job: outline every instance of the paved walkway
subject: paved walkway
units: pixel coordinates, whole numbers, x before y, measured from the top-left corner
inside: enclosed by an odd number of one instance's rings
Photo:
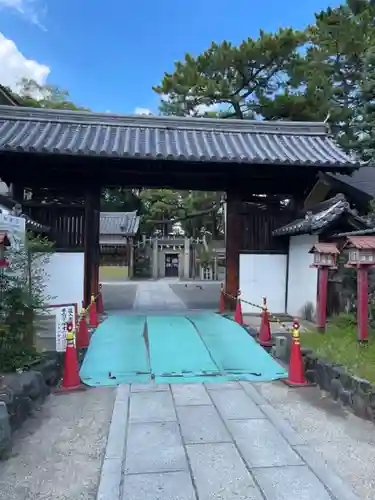
[[[287,500],[295,498],[306,500],[359,500],[336,473],[329,469],[304,436],[293,430],[261,395],[256,384],[231,382],[226,384],[140,385],[122,385],[118,388],[98,493],[97,500]]]
[[[182,300],[173,292],[169,285],[175,281],[170,282],[167,280],[160,280],[155,282],[147,281],[138,286],[133,308],[136,312],[153,311],[162,311],[165,315],[168,311],[179,310],[187,310],[186,306]]]

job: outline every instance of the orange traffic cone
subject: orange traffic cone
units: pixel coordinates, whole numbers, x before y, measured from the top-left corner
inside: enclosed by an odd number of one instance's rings
[[[293,324],[291,353],[290,357],[289,372],[287,379],[281,379],[284,383],[291,387],[299,387],[315,385],[310,383],[306,381],[304,374],[304,367],[301,350],[300,341],[300,331],[299,333],[300,325],[298,320],[294,320]]]
[[[76,338],[76,342],[77,348],[87,348],[89,344],[89,334],[86,319],[86,309],[82,307],[81,312],[78,329]]]
[[[100,314],[104,313],[104,308],[102,292],[102,284],[99,284],[99,293],[97,301],[97,312]]]
[[[74,340],[73,325],[70,323],[67,327],[67,344],[65,353],[64,372],[61,388],[64,390],[70,390],[79,388],[81,385],[79,374],[79,369],[78,362],[77,353],[76,349],[74,345]]]
[[[219,307],[219,311],[220,313],[224,313],[225,309],[225,302],[224,291],[224,287],[222,283],[221,286],[220,292]]]
[[[99,323],[98,321],[97,312],[96,303],[94,295],[91,295],[91,301],[89,309],[89,324],[92,328],[96,328],[97,327]]]
[[[264,347],[268,347],[272,346],[272,338],[269,317],[269,313],[268,313],[266,297],[263,297],[263,308],[261,316],[261,323],[258,338],[258,343]]]
[[[236,306],[234,318],[234,321],[242,326],[243,326],[244,322],[243,323],[243,318],[241,302],[240,296],[242,292],[238,291],[237,296],[236,302]]]

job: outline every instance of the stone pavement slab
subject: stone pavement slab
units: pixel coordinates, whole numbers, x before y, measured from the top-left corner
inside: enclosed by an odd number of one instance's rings
[[[289,500],[293,499],[314,500],[332,500],[331,496],[324,486],[306,465],[301,467],[279,467],[255,470],[254,473],[256,479],[263,492],[268,500]]]
[[[130,402],[130,422],[161,422],[176,421],[177,419],[172,397],[170,392],[136,392],[138,393],[133,393]]]
[[[185,303],[179,298],[169,285],[168,281],[160,280],[156,281],[151,281],[143,282],[142,286],[138,286],[133,305],[133,309],[139,312],[144,311],[159,311],[161,310],[165,313],[176,310],[187,310]]]
[[[176,408],[180,425],[183,439],[186,444],[211,443],[222,442],[231,442],[232,439],[217,411],[213,406],[181,406]]]
[[[125,473],[151,473],[167,471],[187,470],[187,463],[179,428],[177,422],[167,422],[163,423],[130,423],[128,429],[127,448],[125,454]]]
[[[244,391],[236,391],[224,389],[220,391],[212,391],[210,394],[212,399],[218,410],[224,419],[249,419],[253,418],[255,419],[264,418],[264,416],[254,402],[248,397]]]
[[[267,384],[231,383],[227,384],[177,384],[170,387],[164,384],[161,391],[150,385],[141,390],[137,387],[119,386],[108,446],[112,451],[103,464],[98,500],[283,500],[295,498],[306,500],[352,500],[359,499],[333,468],[329,467],[306,438],[306,433],[300,434],[273,406],[262,394],[262,390],[267,390]],[[127,413],[127,400],[130,400],[130,419],[121,414],[120,407]],[[115,434],[123,443],[122,448],[114,446],[113,441]],[[123,449],[122,461],[117,458],[119,449]],[[290,397],[298,401],[295,395]]]
[[[193,405],[211,405],[212,403],[203,385],[201,384],[180,384],[176,385],[172,385],[171,388],[174,398],[176,406]]]
[[[242,455],[250,468],[255,467],[286,466],[299,465],[303,464],[300,458],[272,424],[272,423],[265,419],[254,419],[250,420],[232,420],[228,422],[229,429]]]
[[[143,474],[127,476],[122,497],[123,500],[157,500],[162,499],[173,500],[196,500],[196,498],[192,482],[191,477],[188,471],[181,471],[179,472],[170,472],[159,474]]]
[[[248,500],[261,500],[262,498],[260,491],[250,473],[241,458],[238,451],[233,443],[219,443],[217,444],[211,444],[189,445],[186,447],[191,466],[193,476],[197,487],[198,497],[202,500],[212,500],[216,499],[227,500],[232,500],[236,498],[242,498]]]

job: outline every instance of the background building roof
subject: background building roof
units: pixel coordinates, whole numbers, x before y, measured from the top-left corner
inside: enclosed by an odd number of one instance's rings
[[[305,215],[274,231],[272,235],[279,236],[286,235],[291,236],[301,234],[310,234],[319,233],[327,229],[335,223],[344,215],[348,215],[356,229],[363,229],[369,227],[368,221],[358,216],[356,212],[351,209],[350,205],[343,194],[339,194],[331,199],[323,202],[315,207],[313,211],[305,213]]]
[[[140,217],[137,215],[137,211],[132,212],[100,212],[100,235],[110,235],[133,236],[136,234],[139,228]]]

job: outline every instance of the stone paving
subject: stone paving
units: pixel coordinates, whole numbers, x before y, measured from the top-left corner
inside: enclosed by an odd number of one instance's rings
[[[133,306],[134,311],[138,312],[149,311],[161,311],[166,315],[168,311],[181,310],[179,311],[188,309],[185,304],[174,292],[169,285],[169,280],[160,280],[158,281],[147,281],[138,286]]]
[[[347,484],[321,459],[304,435],[295,431],[260,393],[256,384],[232,382],[224,384],[122,385],[118,388],[98,492],[97,500],[287,500],[295,498],[306,500],[358,500]]]

